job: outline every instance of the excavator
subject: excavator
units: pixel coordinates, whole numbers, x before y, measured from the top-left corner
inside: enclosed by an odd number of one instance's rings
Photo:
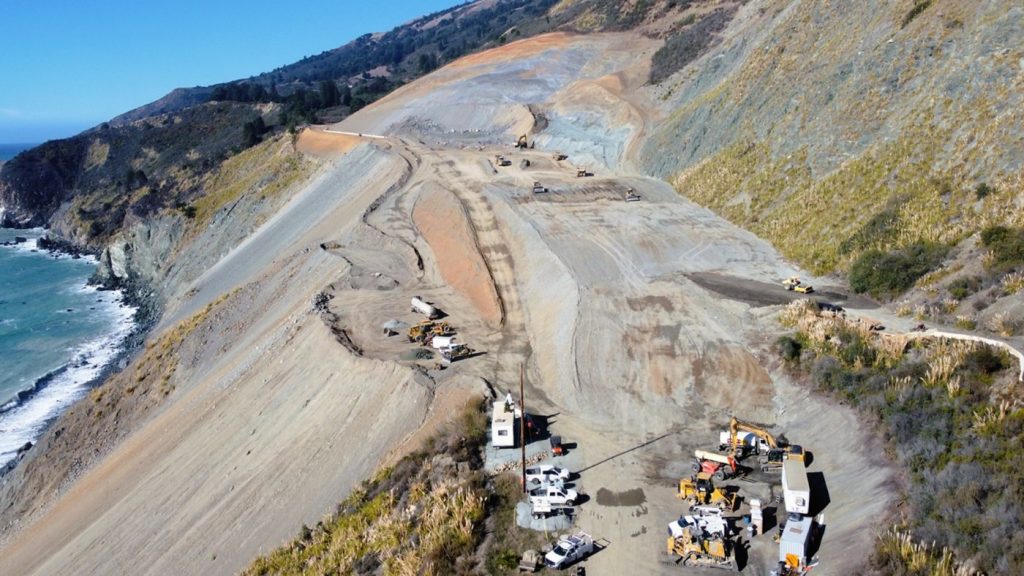
[[[732,457],[742,457],[743,453],[749,450],[760,456],[759,460],[762,465],[762,469],[768,468],[773,470],[777,468],[781,470],[781,462],[786,459],[793,459],[804,461],[804,452],[801,446],[795,445],[781,445],[772,434],[763,428],[737,419],[733,416],[730,420],[728,436],[723,438],[720,448],[724,449],[728,448]],[[757,439],[752,446],[743,441],[739,435],[740,431],[753,434]]]
[[[687,479],[680,480],[677,497],[688,501],[691,506],[706,505],[716,506],[723,511],[732,512],[735,508],[737,499],[735,494],[724,489],[714,487],[711,474],[701,472]]]
[[[516,149],[525,149],[529,147],[526,134],[522,134],[518,139],[516,145]]]

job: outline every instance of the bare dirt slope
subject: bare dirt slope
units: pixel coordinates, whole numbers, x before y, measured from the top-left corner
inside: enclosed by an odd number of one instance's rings
[[[780,426],[813,451],[829,485],[828,534],[821,550],[821,574],[854,572],[868,553],[874,521],[888,504],[883,487],[892,475],[851,412],[806,393],[775,369],[770,354],[773,309],[735,301],[695,284],[687,275],[715,272],[766,283],[797,272],[769,244],[678,196],[667,184],[630,171],[630,151],[644,134],[648,106],[637,94],[654,41],[625,35],[551,36],[512,44],[453,64],[395,93],[333,128],[356,134],[362,143],[350,148],[350,134],[334,148],[325,132],[316,134],[316,150],[331,150],[334,165],[198,280],[162,324],[169,327],[226,294],[231,325],[204,336],[210,355],[157,415],[62,494],[48,511],[20,530],[10,530],[0,558],[0,573],[229,573],[319,518],[374,468],[424,435],[485,379],[502,392],[516,385],[520,363],[527,367],[529,409],[550,416],[553,428],[577,445],[582,485],[593,498],[583,506],[579,524],[611,545],[587,563],[589,574],[675,573],[679,568],[664,561],[664,526],[684,510],[672,492],[695,447],[710,447],[729,414]],[[407,305],[413,294],[437,302],[464,341],[482,353],[440,372],[400,336],[386,338],[379,327],[390,319],[416,322]],[[770,545],[751,552],[750,573],[762,574],[774,562]],[[513,153],[508,143],[533,127],[538,149]],[[595,176],[576,179],[575,161],[586,163]],[[495,152],[512,155],[512,167],[495,167]],[[554,145],[571,155],[568,161],[551,160]],[[641,194],[641,202],[623,202],[627,187]],[[534,180],[549,188],[547,195],[529,193]]]

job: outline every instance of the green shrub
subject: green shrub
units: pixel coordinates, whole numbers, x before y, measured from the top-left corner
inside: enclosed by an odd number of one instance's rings
[[[868,293],[877,298],[890,298],[903,292],[911,287],[915,281],[938,266],[948,251],[948,246],[929,242],[919,242],[893,252],[885,252],[878,250],[870,250],[862,254],[851,266],[849,274],[849,281],[852,289],[858,293]]]
[[[983,245],[991,251],[992,258],[988,265],[990,269],[1001,272],[1020,267],[1024,262],[1024,229],[1012,228],[1001,226],[991,226],[982,230],[981,237]]]
[[[948,291],[954,298],[962,300],[968,296],[977,292],[982,287],[982,278],[975,276],[956,278],[947,287]]]
[[[781,336],[776,342],[777,347],[780,355],[784,360],[791,363],[794,362],[799,361],[802,350],[802,345],[799,340],[789,336]]]
[[[997,190],[993,187],[989,186],[986,182],[981,182],[976,186],[975,190],[976,198],[979,200],[983,199],[989,195],[995,193]]]

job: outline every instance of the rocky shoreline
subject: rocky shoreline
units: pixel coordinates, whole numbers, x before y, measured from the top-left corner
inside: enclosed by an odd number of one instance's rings
[[[86,389],[91,390],[103,385],[107,380],[125,368],[137,351],[141,349],[149,333],[159,318],[160,306],[150,286],[140,278],[130,274],[123,279],[108,273],[104,274],[101,268],[105,265],[96,249],[86,247],[46,234],[36,240],[37,248],[57,258],[66,256],[77,260],[88,256],[97,260],[97,270],[86,284],[102,291],[121,290],[123,304],[134,309],[131,330],[123,339],[115,352],[96,375],[83,385]],[[20,447],[15,458],[0,467],[0,479],[4,478],[28,456],[37,442],[37,438]],[[61,371],[66,370],[66,366],[49,373],[36,382],[31,390],[26,392],[28,396],[34,395],[43,388]],[[42,427],[41,434],[45,433],[75,402],[62,411],[52,414]],[[3,243],[8,246],[27,243],[29,238],[18,236],[14,241]],[[19,396],[19,401],[27,401],[27,397]]]

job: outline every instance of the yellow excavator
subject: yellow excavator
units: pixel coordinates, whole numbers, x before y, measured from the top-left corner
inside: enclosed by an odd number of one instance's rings
[[[728,436],[721,448],[728,448],[734,458],[742,456],[741,452],[751,451],[761,456],[761,464],[768,464],[770,468],[781,468],[781,461],[785,459],[793,459],[804,461],[804,452],[801,446],[795,445],[781,445],[773,435],[763,428],[737,419],[733,416],[730,420]],[[738,436],[741,431],[753,434],[757,439],[753,446],[749,445]]]
[[[688,501],[691,506],[704,505],[716,506],[723,511],[734,511],[738,499],[734,493],[714,486],[712,482],[712,475],[705,472],[701,472],[691,477],[680,480],[677,497]]]

